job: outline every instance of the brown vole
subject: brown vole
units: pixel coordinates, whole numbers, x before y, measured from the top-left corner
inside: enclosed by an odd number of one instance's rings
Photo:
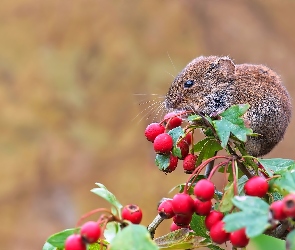
[[[180,72],[171,85],[165,99],[166,108],[170,110],[190,110],[202,112],[210,116],[215,116],[234,104],[250,104],[250,108],[244,116],[245,120],[249,121],[254,133],[258,133],[259,137],[249,137],[246,143],[246,148],[249,154],[256,156],[261,156],[266,154],[272,150],[278,142],[282,140],[286,129],[290,121],[291,115],[291,102],[288,92],[282,84],[280,78],[274,71],[263,65],[241,64],[235,65],[230,58],[213,56],[205,57],[201,56],[193,60]]]

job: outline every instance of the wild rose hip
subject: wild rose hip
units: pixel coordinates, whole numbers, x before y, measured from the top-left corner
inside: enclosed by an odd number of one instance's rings
[[[283,210],[284,208],[284,202],[282,200],[279,200],[275,201],[271,204],[269,208],[271,212],[273,219],[278,220],[283,220],[287,218],[287,216]]]
[[[82,239],[81,235],[75,234],[73,234],[68,237],[65,242],[65,250],[86,250],[86,246]]]
[[[80,234],[82,237],[86,242],[91,244],[92,243],[97,242],[101,234],[101,229],[98,223],[94,221],[89,221],[85,223],[81,226]]]
[[[169,199],[165,200],[160,204],[158,208],[158,212],[161,217],[165,219],[169,219],[173,217],[175,214],[173,210],[172,200],[167,200]]]
[[[197,156],[192,154],[189,154],[184,158],[183,163],[183,168],[186,174],[187,173],[191,173],[195,170],[196,166]]]
[[[224,222],[222,221],[220,221],[211,227],[209,234],[212,241],[218,244],[222,244],[228,240],[229,238],[229,233],[227,233],[224,229]]]
[[[194,201],[190,196],[190,195],[183,193],[178,193],[173,197],[172,202],[173,210],[175,214],[184,215],[188,215],[193,213],[194,209]]]
[[[205,202],[198,200],[200,199],[195,199],[194,202],[194,209],[195,213],[201,216],[205,216],[209,214],[211,210],[212,206],[212,204],[211,200],[207,201],[203,201]]]
[[[244,187],[245,194],[251,196],[256,196],[261,198],[265,196],[268,190],[268,184],[266,180],[262,177],[258,176],[254,176],[247,181]]]
[[[132,205],[126,205],[122,210],[122,218],[131,222],[134,224],[139,224],[141,222],[142,218],[142,212],[140,208],[136,205],[130,204]]]
[[[158,123],[152,123],[148,125],[145,130],[145,135],[147,139],[148,140],[152,142],[154,142],[154,139],[160,134],[164,133],[165,131],[165,127]]]
[[[173,112],[169,113],[164,116],[165,121],[166,119],[167,124],[167,128],[170,130],[177,127],[181,125],[182,121],[182,120],[178,115],[177,117],[177,113]]]
[[[220,212],[215,210],[213,210],[206,216],[205,221],[205,225],[208,230],[210,230],[212,226],[216,224],[218,222],[222,220],[224,216],[223,213]]]
[[[243,248],[247,246],[249,242],[249,238],[247,237],[245,232],[245,228],[243,228],[241,229],[230,233],[230,234],[229,238],[233,246],[237,248]]]
[[[156,153],[163,154],[168,154],[172,149],[173,145],[173,141],[172,137],[168,134],[166,133],[162,133],[155,138],[154,143],[154,149]]]
[[[207,201],[212,199],[214,195],[215,191],[215,189],[214,184],[210,181],[206,179],[201,179],[201,180],[197,182],[194,188],[194,193],[197,198],[202,201]]]

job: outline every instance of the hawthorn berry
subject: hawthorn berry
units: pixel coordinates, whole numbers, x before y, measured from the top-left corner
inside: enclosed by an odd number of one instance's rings
[[[185,215],[176,214],[173,218],[173,222],[177,225],[183,227],[185,227],[189,225],[192,219],[192,214],[190,214],[183,216]]]
[[[84,243],[82,238],[81,235],[77,234],[73,234],[68,237],[67,238],[65,242],[65,250],[86,250],[86,244]]]
[[[283,201],[283,211],[287,217],[295,218],[295,194],[288,194],[288,195],[284,197],[282,201]]]
[[[262,177],[258,176],[254,176],[247,181],[244,187],[245,194],[251,196],[256,196],[261,198],[265,196],[268,190],[268,184],[266,180]]]
[[[184,141],[185,139],[188,144],[189,146],[192,142],[192,132],[189,132],[189,134],[188,132],[184,138]]]
[[[201,179],[201,180],[197,182],[194,188],[194,193],[197,198],[202,201],[207,201],[212,199],[214,195],[215,191],[215,189],[214,184],[210,181],[206,179]]]
[[[215,210],[213,210],[206,216],[205,221],[205,225],[208,230],[210,230],[213,225],[222,220],[224,216],[223,213],[220,212]]]
[[[201,216],[205,216],[209,214],[211,210],[212,206],[212,204],[211,200],[207,201],[204,201],[204,202],[198,199],[195,199],[194,202],[194,209],[195,213]]]
[[[139,224],[141,222],[142,218],[142,210],[136,205],[130,204],[132,205],[126,205],[122,210],[122,218],[131,222],[134,224]]]
[[[85,242],[90,243],[90,244],[96,242],[99,238],[101,234],[101,229],[98,223],[94,221],[89,221],[85,223],[81,226],[80,234]]]
[[[161,217],[165,219],[169,219],[173,217],[175,214],[173,210],[172,200],[168,199],[166,200],[165,200],[160,204],[158,208],[158,212]]]
[[[181,159],[181,160],[185,158],[189,153],[189,145],[185,139],[182,139],[177,143],[177,147],[180,148],[181,153],[181,157],[178,158]]]
[[[172,202],[173,210],[176,215],[190,215],[193,213],[194,209],[194,200],[188,194],[184,193],[178,193],[173,197]]]
[[[177,113],[173,112],[167,114],[164,116],[164,120],[165,119],[167,123],[167,127],[169,130],[177,127],[181,125],[182,121],[182,120],[178,115],[177,117]]]
[[[218,222],[212,226],[209,233],[211,240],[217,244],[222,244],[228,240],[229,238],[229,233],[227,233],[224,229],[224,222],[222,221],[220,221]]]
[[[186,228],[189,226],[186,226],[182,227],[184,226],[179,226],[173,222],[172,223],[170,227],[170,231],[172,231],[170,232],[178,230],[182,228]]]
[[[191,173],[195,170],[196,166],[197,156],[193,154],[189,154],[184,158],[183,163],[183,168],[186,174],[187,173]]]
[[[287,216],[283,210],[284,204],[285,203],[281,200],[276,200],[278,201],[275,201],[271,204],[269,208],[271,212],[273,219],[278,220],[283,220],[287,218]]]
[[[161,154],[168,154],[172,149],[173,145],[173,141],[172,137],[168,134],[167,133],[163,133],[159,135],[155,138],[154,143],[155,144],[153,144],[155,152]]]
[[[176,169],[178,162],[178,158],[172,154],[170,154],[169,164],[167,168],[164,170],[162,171],[166,173],[170,173],[172,172]]]
[[[237,248],[243,248],[247,246],[249,242],[249,238],[247,237],[245,232],[245,228],[243,228],[236,231],[232,232],[231,231],[229,238],[233,246]]]
[[[165,132],[165,127],[162,125],[158,123],[152,123],[148,125],[145,130],[145,135],[147,139],[148,140],[152,142],[154,142],[155,138],[160,134],[161,134]]]

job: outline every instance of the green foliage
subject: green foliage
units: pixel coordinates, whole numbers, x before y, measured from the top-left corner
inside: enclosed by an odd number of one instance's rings
[[[170,163],[170,155],[166,155],[156,154],[155,161],[156,166],[158,166],[159,170],[161,170],[162,171],[167,169]]]
[[[286,250],[295,250],[295,230],[294,230],[288,234],[286,238]]]
[[[281,176],[272,180],[271,179],[271,183],[272,189],[277,190],[281,193],[283,194],[287,194],[293,192],[294,194],[295,190],[295,173],[294,171],[290,172],[289,171],[285,171]]]
[[[140,225],[137,225],[131,224],[119,232],[113,240],[110,245],[109,250],[155,250],[159,249],[153,240],[151,239],[150,234],[144,226]]]
[[[228,212],[233,208],[233,204],[232,199],[234,196],[234,185],[233,183],[229,183],[225,188],[225,193],[224,191],[222,199],[219,205],[219,208],[220,212]]]
[[[295,163],[293,160],[287,159],[278,158],[274,158],[272,159],[258,159],[259,161],[263,166],[267,172],[269,176],[273,176],[275,174],[281,174],[287,171],[291,171],[291,170],[295,169]]]
[[[237,212],[226,215],[223,220],[225,223],[225,231],[232,232],[242,228],[246,228],[246,235],[250,238],[257,236],[263,233],[270,225],[268,221],[269,215],[269,206],[266,202],[261,199],[257,197],[243,196],[236,196],[231,200],[235,206],[241,210],[240,212]]]
[[[247,136],[253,134],[253,131],[245,126],[244,121],[241,117],[248,110],[250,106],[247,104],[243,104],[245,105],[234,105],[229,108],[219,115],[221,116],[221,120],[215,120],[212,122],[214,127],[221,142],[221,147],[225,148],[227,144],[230,137],[230,134],[232,134],[238,139],[241,141],[245,142],[247,140]]]
[[[286,250],[285,247],[285,241],[283,240],[278,239],[268,235],[262,234],[260,235],[250,239],[250,245],[251,249],[260,250]]]
[[[47,239],[46,243],[43,247],[43,250],[49,250],[57,248],[58,249],[63,249],[65,241],[66,241],[67,237],[71,235],[76,231],[78,231],[78,230],[74,228],[72,229],[67,229],[65,230],[52,235]],[[49,248],[52,247],[54,248]]]

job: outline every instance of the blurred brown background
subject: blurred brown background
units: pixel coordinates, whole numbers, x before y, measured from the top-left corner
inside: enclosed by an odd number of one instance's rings
[[[47,237],[53,233],[74,226],[81,214],[98,207],[110,207],[102,199],[89,192],[96,182],[104,183],[116,195],[122,204],[135,203],[141,206],[144,212],[143,224],[148,224],[156,213],[156,203],[176,184],[184,182],[187,178],[179,168],[176,173],[166,176],[154,167],[154,154],[151,144],[146,141],[143,134],[146,125],[154,120],[144,117],[149,111],[142,111],[149,106],[144,101],[152,101],[165,94],[173,78],[170,74],[175,75],[192,59],[200,55],[229,55],[238,63],[263,63],[276,70],[281,76],[292,97],[295,97],[295,14],[295,1],[290,0],[272,1],[259,0],[237,1],[199,0],[140,1],[130,0],[3,0],[0,6],[0,162],[1,169],[0,182],[0,249],[41,249]],[[268,157],[294,158],[294,118],[284,140]],[[164,225],[158,231],[159,235],[169,231]],[[167,51],[171,57],[176,69],[171,64]],[[144,93],[137,97],[136,93]]]

